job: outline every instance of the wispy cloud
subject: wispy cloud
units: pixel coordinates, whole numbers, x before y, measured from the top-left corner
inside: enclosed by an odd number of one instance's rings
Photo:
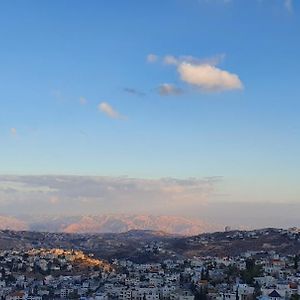
[[[88,102],[86,98],[84,97],[80,97],[79,100],[80,105],[86,105]]]
[[[166,55],[163,59],[164,64],[169,65],[177,65],[179,63],[179,59],[172,55]]]
[[[184,91],[180,88],[179,88],[172,84],[166,83],[159,85],[158,91],[161,96],[179,95],[181,95],[183,92]]]
[[[15,127],[11,127],[13,128],[10,128],[10,133],[12,136],[16,136],[17,134],[17,129]]]
[[[135,95],[140,97],[145,96],[145,93],[142,92],[138,90],[133,88],[126,87],[122,89],[124,90],[123,91],[129,94]]]
[[[286,0],[274,1],[260,0],[256,0],[257,3],[265,2],[269,5],[273,5],[272,4],[283,6],[287,11],[292,12],[293,10],[293,4],[294,0]],[[231,3],[238,2],[237,0],[196,0],[200,3],[205,3],[210,4],[208,3],[217,4],[227,4]],[[254,3],[256,2],[254,1],[253,1]]]
[[[101,102],[98,106],[98,110],[105,114],[109,117],[115,119],[123,120],[127,119],[127,117],[122,115],[109,104],[110,103],[105,102]]]
[[[284,0],[284,5],[286,9],[290,12],[294,11],[293,10],[293,0]]]
[[[148,54],[146,58],[146,61],[149,63],[153,63],[157,61],[158,60],[158,56],[154,54]]]
[[[57,102],[62,103],[66,101],[66,99],[61,90],[57,89],[53,90],[52,89],[52,94],[56,101],[59,101]]]
[[[92,213],[119,212],[132,213],[143,211],[150,212],[158,212],[165,213],[170,211],[171,209],[180,211],[180,208],[191,207],[200,207],[208,201],[210,197],[214,192],[221,179],[217,177],[203,178],[193,178],[181,179],[171,178],[149,179],[121,177],[67,176],[0,176],[0,206],[1,212],[6,213],[15,212],[16,208],[25,213],[77,213],[81,214]],[[54,204],[49,208],[48,203]]]
[[[172,65],[179,66],[180,64],[185,62],[193,64],[198,64],[196,65],[203,64],[207,64],[215,66],[222,62],[224,60],[225,56],[225,54],[220,54],[211,57],[205,58],[199,58],[192,56],[186,56],[188,55],[182,56],[178,56],[168,55],[164,56],[163,61],[164,64],[168,65]]]

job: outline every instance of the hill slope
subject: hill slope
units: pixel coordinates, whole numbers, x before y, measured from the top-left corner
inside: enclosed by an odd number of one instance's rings
[[[285,255],[290,254],[294,255],[300,253],[300,230],[292,230],[268,228],[259,230],[243,231],[219,232],[188,237],[177,236],[164,234],[162,232],[133,230],[125,233],[80,234],[35,232],[25,231],[0,231],[0,249],[6,249],[57,248],[81,250],[85,252],[92,253],[97,257],[105,259],[128,259],[137,262],[162,261],[170,257],[185,258],[189,258],[205,256],[236,256],[249,251],[261,252],[272,251]],[[150,245],[160,245],[156,252],[150,250]]]

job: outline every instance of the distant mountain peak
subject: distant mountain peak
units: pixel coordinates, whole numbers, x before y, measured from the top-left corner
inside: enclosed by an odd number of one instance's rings
[[[37,216],[3,217],[0,216],[0,229],[25,230],[57,232],[74,233],[122,233],[137,230],[146,230],[158,232],[162,234],[191,235],[196,235],[205,232],[211,232],[222,229],[222,226],[211,224],[200,220],[177,216],[136,214],[103,214],[103,215],[63,216]]]

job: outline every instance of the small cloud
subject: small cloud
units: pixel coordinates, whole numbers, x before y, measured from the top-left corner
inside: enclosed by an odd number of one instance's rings
[[[62,90],[55,89],[57,90],[53,90],[52,93],[52,94],[57,101],[60,102],[64,102],[66,100],[62,92],[60,91]]]
[[[181,56],[177,57],[172,55],[166,55],[163,59],[164,64],[169,65],[173,65],[177,66],[182,63],[185,62],[191,63],[194,64],[203,64],[216,65],[223,61],[225,57],[225,54],[220,54],[211,57],[205,58],[200,58],[202,59],[192,56]]]
[[[209,64],[203,64],[197,65],[190,63],[184,62],[179,65],[177,70],[180,75],[181,80],[187,83],[198,87],[204,90],[213,92],[231,90],[242,89],[243,85],[241,81],[237,75],[221,69]]]
[[[158,56],[154,54],[148,54],[146,58],[147,62],[150,63],[154,63],[158,60]]]
[[[82,105],[86,105],[88,101],[87,100],[85,97],[80,97],[79,99],[79,103]]]
[[[82,136],[86,137],[87,139],[89,137],[88,133],[83,130],[79,130],[79,134]]]
[[[284,0],[284,5],[286,9],[290,12],[294,11],[293,10],[293,0]]]
[[[177,65],[179,63],[179,59],[174,56],[170,55],[166,55],[168,56],[165,56],[163,60],[164,64],[169,65]]]
[[[163,64],[168,65],[175,66],[181,80],[187,84],[198,87],[201,91],[217,92],[229,90],[243,89],[243,85],[238,75],[225,71],[216,66],[223,61],[225,56],[223,53],[212,57],[204,58],[199,58],[192,56],[178,56],[168,55],[163,58]],[[159,87],[159,93],[162,95],[177,95],[182,93],[182,90],[170,84],[164,84]]]
[[[98,105],[98,110],[102,112],[108,116],[109,117],[115,119],[124,120],[128,118],[122,115],[111,106],[111,105],[106,102],[103,102]]]
[[[162,84],[161,84],[158,89],[159,94],[162,96],[179,95],[183,93],[183,90],[177,87],[172,84],[166,83]]]
[[[130,94],[142,97],[142,96],[146,96],[144,95],[146,94],[133,88],[127,88],[129,87],[125,88],[124,87],[123,91]]]
[[[10,132],[12,136],[16,136],[17,134],[17,129],[15,127],[11,127],[13,128],[10,128]]]

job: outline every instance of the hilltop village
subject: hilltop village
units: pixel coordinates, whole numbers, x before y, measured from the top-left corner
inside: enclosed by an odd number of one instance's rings
[[[177,254],[166,247],[167,243],[160,240],[153,239],[144,243],[137,251],[142,252],[144,257],[158,257],[157,261],[139,262],[125,258],[113,258],[108,261],[99,259],[92,255],[79,250],[47,249],[39,248],[24,250],[8,249],[0,251],[0,299],[7,300],[40,300],[63,299],[100,300],[116,299],[123,300],[269,300],[299,300],[300,290],[300,256],[296,254],[281,254],[271,245],[265,245],[265,249],[255,250],[248,250],[233,256],[212,255],[194,256],[190,257]],[[252,232],[239,233],[235,232],[223,233],[230,239],[243,239],[245,234],[255,241],[258,235],[269,235],[273,232],[266,230],[262,233]],[[186,245],[194,246],[200,243],[209,245],[210,239],[206,235],[186,239]],[[299,231],[295,228],[288,231],[279,231],[280,235],[284,234],[295,243],[299,244]]]

